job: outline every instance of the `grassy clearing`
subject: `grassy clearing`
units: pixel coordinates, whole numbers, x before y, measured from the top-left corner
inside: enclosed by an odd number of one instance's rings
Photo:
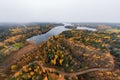
[[[12,44],[14,45],[12,46],[16,49],[18,49],[22,47],[23,45],[23,43],[21,42],[19,43]]]

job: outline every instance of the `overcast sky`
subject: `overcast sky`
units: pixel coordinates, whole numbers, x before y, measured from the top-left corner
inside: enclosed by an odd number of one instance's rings
[[[120,22],[120,0],[0,0],[0,22]]]

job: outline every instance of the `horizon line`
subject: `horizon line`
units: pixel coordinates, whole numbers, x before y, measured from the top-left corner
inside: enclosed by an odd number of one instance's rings
[[[86,21],[82,22],[73,22],[75,21],[71,22],[72,21],[68,22],[57,22],[53,21],[55,22],[43,21],[31,21],[29,22],[0,22],[0,24],[3,23],[18,23],[16,24],[23,23],[120,23],[120,22],[86,22],[88,21],[84,22]]]

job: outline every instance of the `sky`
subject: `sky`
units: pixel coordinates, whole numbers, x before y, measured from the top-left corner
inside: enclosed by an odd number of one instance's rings
[[[120,0],[0,0],[0,22],[120,22]]]

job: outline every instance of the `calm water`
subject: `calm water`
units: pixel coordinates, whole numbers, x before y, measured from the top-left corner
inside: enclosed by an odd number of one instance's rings
[[[37,44],[38,44],[44,41],[45,41],[50,37],[54,35],[57,35],[63,32],[64,31],[69,30],[71,29],[66,28],[63,26],[58,26],[52,29],[46,33],[40,35],[34,36],[26,40],[29,41],[34,41],[36,45]],[[81,29],[93,31],[95,31],[97,30],[93,28],[83,27],[77,27],[77,29]]]
[[[77,29],[85,30],[96,31],[98,31],[96,29],[87,27],[77,27]]]
[[[63,26],[58,26],[54,28],[47,32],[47,33],[35,36],[34,36],[26,40],[29,41],[34,41],[36,45],[37,44],[38,44],[46,40],[50,37],[54,35],[57,35],[63,32],[63,31],[70,30],[68,29]]]

